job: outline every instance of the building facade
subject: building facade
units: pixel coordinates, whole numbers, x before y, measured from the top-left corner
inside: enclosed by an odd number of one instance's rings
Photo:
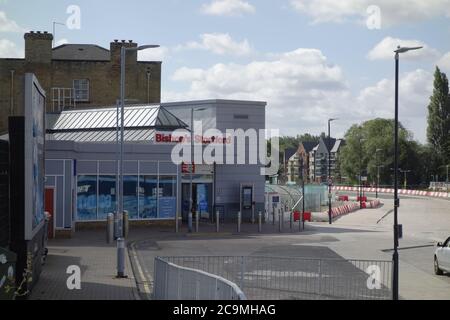
[[[35,73],[47,95],[46,108],[47,112],[55,112],[65,110],[114,105],[119,97],[120,87],[120,53],[121,47],[137,47],[137,43],[130,41],[111,41],[109,50],[96,45],[76,44],[67,44],[52,48],[53,34],[44,32],[29,32],[24,35],[25,45],[25,59],[0,59],[0,133],[7,132],[7,116],[19,116],[23,114],[24,73]],[[161,62],[137,61],[137,51],[127,52],[126,63],[126,98],[136,103],[160,103],[161,95]]]
[[[310,181],[316,183],[328,183],[329,162],[328,159],[330,153],[330,175],[333,181],[333,183],[340,182],[341,178],[340,172],[339,157],[340,150],[345,143],[343,139],[325,138],[321,137],[319,142],[309,153],[309,173]]]
[[[209,129],[216,129],[224,132],[229,129],[265,129],[265,103],[259,102],[220,100],[171,103],[159,105],[127,106],[126,110],[124,179],[124,209],[128,211],[133,223],[174,222],[177,217],[187,221],[190,198],[201,219],[214,219],[214,212],[220,212],[221,219],[232,221],[236,219],[238,211],[242,211],[243,221],[250,221],[251,215],[264,211],[264,196],[265,176],[261,174],[262,164],[237,164],[237,153],[234,154],[235,164],[217,164],[195,163],[192,175],[192,189],[190,189],[191,167],[183,164],[175,164],[172,158],[172,152],[176,144],[169,138],[176,129],[190,129],[192,112],[196,122],[200,121],[203,127],[202,132],[205,137]],[[48,115],[48,126],[46,148],[46,187],[54,192],[55,234],[71,234],[77,227],[105,221],[107,214],[114,212],[116,205],[117,146],[116,142],[116,111],[114,107],[98,109],[67,111]],[[242,208],[242,185],[253,186],[253,202],[249,208]],[[246,140],[246,154],[258,151]]]

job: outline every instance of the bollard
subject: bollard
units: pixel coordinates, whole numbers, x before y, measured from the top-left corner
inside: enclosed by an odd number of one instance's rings
[[[199,213],[197,210],[195,217],[195,232],[198,233],[199,231]]]
[[[273,225],[275,225],[275,213],[276,207],[274,204],[272,213],[273,219],[272,218],[273,221]]]
[[[242,215],[241,217],[241,212],[238,212],[237,231],[239,234],[241,231],[241,221]]]
[[[117,278],[126,278],[125,271],[125,239],[121,238],[118,238],[117,241]]]
[[[251,223],[254,224],[255,222],[255,210],[254,206],[252,206],[252,210]]]
[[[192,212],[189,212],[188,215],[188,232],[191,233],[192,231],[192,222],[193,224],[192,218],[193,220]]]
[[[123,236],[126,240],[128,238],[129,230],[129,215],[128,211],[124,210],[123,219]]]
[[[114,218],[114,214],[110,213],[107,216],[107,243],[110,244],[114,241],[114,222],[115,224]]]
[[[282,211],[283,210],[279,209],[279,214],[278,212],[279,220],[279,231],[281,234],[282,230]]]
[[[262,215],[261,210],[258,215],[258,230],[260,234],[262,231]]]
[[[288,212],[290,216],[290,228],[292,232],[293,226],[293,212],[288,211]]]
[[[220,213],[218,210],[216,213],[216,232],[219,233],[220,225]]]

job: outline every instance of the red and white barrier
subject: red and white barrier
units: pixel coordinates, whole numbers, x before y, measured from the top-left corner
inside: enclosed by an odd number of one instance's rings
[[[450,193],[444,192],[432,192],[428,191],[410,190],[399,189],[398,192],[399,194],[408,195],[424,196],[428,197],[443,198],[450,198]],[[356,192],[360,190],[359,189],[358,187],[336,186],[332,190],[339,191],[352,191]],[[394,189],[386,188],[378,188],[378,193],[389,193],[393,194],[394,193]],[[365,192],[369,192],[373,193],[376,192],[376,188],[363,188],[364,193]]]
[[[359,209],[359,204],[355,203],[348,203],[350,204],[343,205],[338,207],[332,208],[332,213],[331,211],[332,218],[335,218],[355,211]]]

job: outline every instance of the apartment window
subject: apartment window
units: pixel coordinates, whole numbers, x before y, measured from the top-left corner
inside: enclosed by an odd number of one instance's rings
[[[77,79],[73,81],[74,95],[76,101],[81,101],[81,102],[85,101],[85,102],[89,101],[89,80],[87,79]]]

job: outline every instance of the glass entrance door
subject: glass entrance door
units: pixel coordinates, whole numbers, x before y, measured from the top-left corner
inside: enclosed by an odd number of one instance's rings
[[[192,191],[193,207],[195,211],[200,213],[200,219],[210,219],[212,211],[212,191],[213,187],[212,183],[192,183]],[[190,183],[183,183],[182,188],[182,217],[184,221],[187,221],[189,209],[189,197],[190,193],[189,191]]]

